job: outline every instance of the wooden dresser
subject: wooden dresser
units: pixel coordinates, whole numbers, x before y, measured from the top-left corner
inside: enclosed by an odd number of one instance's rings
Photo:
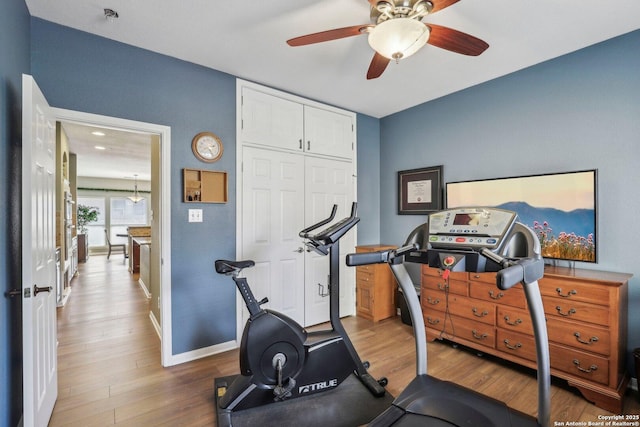
[[[375,264],[371,265],[356,266],[356,315],[376,322],[396,315],[395,290],[397,286],[390,268],[387,264]],[[365,245],[356,247],[356,253],[368,252],[372,252],[389,249],[395,249],[397,246],[389,245]]]
[[[547,267],[544,278],[539,281],[547,321],[552,375],[567,380],[569,385],[576,387],[587,400],[604,409],[617,414],[622,413],[622,399],[629,381],[629,376],[626,370],[628,281],[632,275],[591,270]],[[536,356],[532,327],[522,286],[518,285],[507,291],[500,291],[495,284],[495,273],[451,273],[448,284],[441,278],[441,271],[423,265],[421,287],[421,302],[428,340],[443,338],[534,369]]]

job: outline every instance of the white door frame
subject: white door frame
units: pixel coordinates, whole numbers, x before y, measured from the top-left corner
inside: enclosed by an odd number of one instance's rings
[[[160,262],[161,268],[160,286],[161,292],[161,361],[163,366],[171,366],[181,362],[173,356],[172,345],[171,290],[171,187],[170,183],[171,173],[170,151],[171,145],[171,128],[167,126],[148,123],[58,108],[52,108],[57,121],[70,122],[112,128],[126,131],[156,134],[160,136],[160,151],[161,155],[160,176],[160,222],[161,235],[159,240],[161,258]]]

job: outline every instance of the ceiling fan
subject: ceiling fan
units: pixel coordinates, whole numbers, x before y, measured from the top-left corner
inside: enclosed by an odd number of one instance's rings
[[[446,27],[422,22],[423,17],[437,12],[458,2],[460,0],[368,0],[371,5],[371,24],[358,25],[319,32],[293,38],[286,42],[291,46],[302,46],[364,34],[368,34],[368,40],[375,53],[367,73],[367,79],[375,79],[382,74],[391,60],[399,61],[415,53],[427,43],[434,46],[464,55],[477,56],[486,50],[489,46],[486,42],[468,34]]]

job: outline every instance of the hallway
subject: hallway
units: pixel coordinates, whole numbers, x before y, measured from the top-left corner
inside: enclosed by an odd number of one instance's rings
[[[72,293],[66,306],[58,309],[58,398],[49,426],[80,426],[129,425],[133,426],[184,425],[211,425],[215,423],[215,412],[213,406],[213,377],[221,375],[210,360],[206,359],[165,369],[160,364],[160,340],[149,318],[149,302],[137,282],[138,275],[131,275],[121,257],[117,255],[108,260],[103,256],[91,256],[87,263],[79,264],[79,276],[72,281]],[[233,372],[237,363],[237,354],[229,351],[225,374]]]

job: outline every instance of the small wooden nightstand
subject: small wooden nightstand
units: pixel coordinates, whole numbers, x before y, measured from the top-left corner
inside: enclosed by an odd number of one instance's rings
[[[376,264],[372,265],[365,265],[356,267],[356,315],[376,322],[396,315],[395,290],[397,286],[391,270],[387,264]],[[356,247],[356,252],[373,252],[381,250],[393,249],[397,246],[389,245],[364,245]]]

